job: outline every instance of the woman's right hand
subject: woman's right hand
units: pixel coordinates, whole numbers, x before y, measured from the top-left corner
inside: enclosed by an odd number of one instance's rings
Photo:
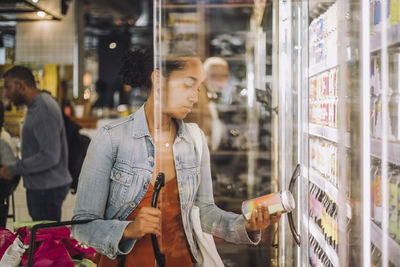
[[[142,238],[146,234],[152,234],[161,235],[161,212],[159,209],[151,207],[144,207],[141,208],[134,221],[128,224],[123,233],[122,240],[131,239],[138,239]]]

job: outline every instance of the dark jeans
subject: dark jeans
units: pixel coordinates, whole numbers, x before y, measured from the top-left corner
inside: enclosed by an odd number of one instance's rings
[[[61,217],[61,212],[62,204],[66,197],[70,188],[70,184],[60,187],[50,189],[42,190],[27,190],[27,201],[29,213],[33,221],[45,220],[60,221]]]

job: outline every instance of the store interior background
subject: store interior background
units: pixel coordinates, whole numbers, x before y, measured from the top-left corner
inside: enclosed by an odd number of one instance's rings
[[[242,200],[286,189],[296,163],[302,163],[302,174],[296,184],[295,196],[297,208],[294,213],[297,228],[302,237],[301,248],[294,243],[285,214],[279,226],[268,228],[260,245],[256,247],[229,244],[216,239],[218,249],[226,266],[318,266],[363,266],[400,266],[400,10],[400,0],[387,1],[387,24],[382,24],[382,7],[384,0],[309,0],[164,0],[162,7],[165,30],[169,35],[163,41],[164,49],[169,55],[186,46],[195,48],[202,61],[211,56],[223,57],[229,64],[229,80],[225,90],[218,95],[217,107],[219,118],[224,127],[220,144],[211,154],[214,195],[217,206],[240,214]],[[126,50],[145,47],[153,44],[153,0],[2,0],[0,4],[0,75],[14,64],[22,64],[32,68],[40,88],[49,91],[76,123],[82,126],[81,133],[90,137],[101,127],[111,121],[129,114],[138,109],[146,99],[146,92],[122,85],[118,75],[119,62]],[[5,129],[11,133],[17,146],[24,109],[9,106],[5,118]],[[24,191],[21,183],[15,193],[15,217],[17,221],[29,220]],[[63,220],[71,220],[75,197],[70,193],[63,207]],[[387,127],[385,136],[382,131],[385,120]],[[255,94],[250,102],[251,85]],[[387,54],[386,69],[382,66]],[[387,27],[386,40],[382,33]]]
[[[56,98],[63,109],[72,119],[82,127],[80,133],[92,137],[98,129],[113,120],[127,115],[138,109],[144,102],[147,96],[142,90],[125,86],[121,83],[118,71],[121,58],[127,50],[146,47],[153,44],[153,1],[143,0],[128,1],[124,0],[86,0],[82,1],[66,0],[19,0],[0,2],[0,75],[15,64],[21,64],[32,68],[39,87],[48,91]],[[187,44],[195,46],[202,61],[211,56],[221,56],[229,63],[229,93],[225,95],[225,100],[218,103],[220,120],[225,124],[220,146],[211,153],[215,201],[221,208],[239,213],[242,201],[249,198],[247,184],[249,162],[247,137],[246,56],[246,40],[250,26],[250,19],[254,11],[254,4],[253,0],[183,1],[166,1],[165,15],[172,21],[170,27],[179,27],[186,23],[191,27],[195,23],[203,33],[193,38],[193,33],[189,32],[185,36]],[[276,244],[277,228],[271,228],[259,247],[234,245],[217,240],[218,247],[226,266],[262,266],[274,259],[273,255],[277,250]],[[252,196],[262,195],[274,191],[277,182],[271,184],[271,154],[266,152],[256,154],[257,166],[252,167],[257,173],[257,184],[251,187]],[[16,145],[20,145],[19,136],[25,109],[9,105],[5,117],[5,129],[10,132]],[[270,151],[271,93],[264,95],[265,107],[263,111],[261,129],[262,151]],[[10,214],[14,214],[16,221],[29,221],[24,189],[21,182],[14,194],[15,210],[10,209]],[[272,22],[271,10],[267,8],[264,25],[267,30],[266,57],[266,85],[271,84]],[[63,206],[62,220],[71,220],[74,204],[74,194],[69,194]],[[175,48],[171,42],[169,46],[171,54]],[[11,217],[8,221],[8,229],[12,227]]]

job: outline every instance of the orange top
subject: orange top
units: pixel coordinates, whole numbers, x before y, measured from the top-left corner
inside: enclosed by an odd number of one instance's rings
[[[161,207],[162,219],[162,237],[158,239],[159,245],[162,252],[165,256],[166,267],[172,266],[189,267],[193,266],[191,255],[183,229],[183,225],[181,215],[179,196],[176,176],[165,185],[162,189],[162,194],[160,194],[163,203]],[[131,267],[156,266],[156,263],[150,235],[149,233],[142,238],[137,240],[131,252],[126,256],[125,265]],[[134,211],[128,216],[127,220],[133,221],[142,207],[151,206],[151,200],[153,192],[153,185],[150,185],[142,200]],[[101,255],[98,264],[99,267],[117,267],[117,260],[110,260],[106,255]]]

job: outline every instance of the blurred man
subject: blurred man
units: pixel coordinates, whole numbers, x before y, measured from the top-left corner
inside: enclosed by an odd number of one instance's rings
[[[217,108],[215,102],[228,82],[229,72],[229,66],[225,59],[217,57],[209,57],[204,63],[204,69],[206,77],[200,89],[198,97],[198,102],[194,106],[191,113],[186,117],[185,122],[196,122],[208,138],[208,143],[211,150],[216,150],[220,143],[223,130],[223,125],[219,119]]]
[[[34,77],[30,69],[20,66],[15,66],[3,75],[6,96],[16,105],[27,105],[28,108],[22,131],[22,141],[21,154],[22,158],[13,164],[7,165],[0,168],[0,177],[10,179],[14,176],[22,175],[27,194],[28,209],[30,215],[34,221],[41,220],[52,220],[59,221],[61,218],[61,210],[62,204],[69,190],[72,179],[68,170],[68,153],[65,126],[63,120],[61,110],[56,101],[48,93],[43,93],[36,88]]]
[[[226,60],[222,58],[216,57],[209,57],[204,63],[204,68],[206,76],[204,83],[208,91],[208,95],[210,99],[216,99],[225,87],[228,81],[229,75],[229,66]]]

